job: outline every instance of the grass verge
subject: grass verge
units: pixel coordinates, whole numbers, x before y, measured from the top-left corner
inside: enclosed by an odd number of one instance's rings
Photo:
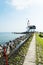
[[[43,65],[43,38],[39,37],[39,34],[37,32],[36,37],[36,65]]]

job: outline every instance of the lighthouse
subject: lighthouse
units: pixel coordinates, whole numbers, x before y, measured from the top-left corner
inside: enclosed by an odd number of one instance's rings
[[[29,29],[30,23],[28,19],[27,26],[27,32],[29,32]]]
[[[36,26],[34,25],[30,25],[30,21],[28,19],[27,26],[27,32],[35,32]]]
[[[27,27],[30,26],[30,23],[28,19],[27,26]]]

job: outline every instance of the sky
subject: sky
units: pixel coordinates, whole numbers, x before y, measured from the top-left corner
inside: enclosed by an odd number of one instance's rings
[[[20,32],[28,30],[27,29],[27,21],[29,20],[30,21],[30,25],[35,25],[36,26],[36,30],[39,31],[43,31],[43,0],[0,0],[0,32]]]

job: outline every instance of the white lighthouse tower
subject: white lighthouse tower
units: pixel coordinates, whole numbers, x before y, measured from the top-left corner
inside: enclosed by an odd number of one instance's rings
[[[28,28],[30,25],[30,23],[28,19],[27,26]]]
[[[29,29],[30,23],[28,19],[27,26],[27,32],[29,32]]]

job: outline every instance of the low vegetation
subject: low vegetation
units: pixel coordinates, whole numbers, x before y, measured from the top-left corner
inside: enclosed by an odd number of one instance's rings
[[[39,36],[38,32],[36,35],[36,65],[43,65],[43,38]]]

